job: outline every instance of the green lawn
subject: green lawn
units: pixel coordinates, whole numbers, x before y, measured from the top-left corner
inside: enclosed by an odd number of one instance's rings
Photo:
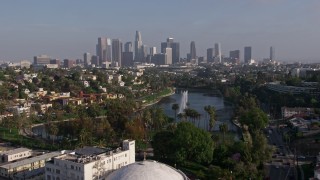
[[[157,99],[163,96],[167,95],[171,93],[171,89],[169,88],[167,88],[157,93],[155,93],[151,95],[149,95],[143,98],[144,101],[145,99],[146,103],[150,103],[154,101],[159,100]]]

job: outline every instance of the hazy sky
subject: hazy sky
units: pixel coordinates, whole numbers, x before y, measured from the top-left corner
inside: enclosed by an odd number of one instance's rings
[[[135,30],[141,31],[143,43],[149,46],[156,46],[158,51],[161,43],[168,37],[173,37],[175,41],[180,42],[181,52],[181,57],[186,57],[191,41],[196,41],[197,56],[205,56],[207,47],[213,47],[215,42],[220,42],[223,54],[228,56],[230,50],[241,49],[241,60],[243,60],[243,46],[253,46],[253,58],[260,59],[269,56],[269,47],[274,45],[276,52],[276,58],[283,60],[293,60],[320,61],[320,0],[94,0],[90,1],[86,0],[9,0],[0,2],[0,60],[16,60],[27,59],[32,60],[33,55],[46,54],[54,58],[81,58],[84,52],[95,53],[95,45],[99,36],[106,36],[112,38],[120,38],[123,42],[134,41]]]

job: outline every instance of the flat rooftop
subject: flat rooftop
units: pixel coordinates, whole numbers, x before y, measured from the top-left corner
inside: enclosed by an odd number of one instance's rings
[[[15,148],[17,149],[7,150],[9,151],[0,152],[0,154],[5,155],[11,155],[19,153],[29,151],[33,151],[31,149],[23,148]]]
[[[83,155],[67,154],[64,155],[62,155],[56,158],[57,159],[69,161],[81,164],[85,164],[91,162],[101,159],[102,158],[96,155],[87,156]]]
[[[14,168],[22,166],[33,163],[34,162],[40,161],[43,160],[47,160],[57,156],[61,155],[61,152],[50,152],[52,153],[47,153],[42,155],[29,158],[14,162],[8,163],[5,164],[0,166],[0,168],[7,169]]]
[[[95,147],[85,146],[87,147],[80,148],[75,150],[75,154],[80,155],[90,156],[91,155],[98,155],[104,153],[108,151],[108,149],[101,148]]]

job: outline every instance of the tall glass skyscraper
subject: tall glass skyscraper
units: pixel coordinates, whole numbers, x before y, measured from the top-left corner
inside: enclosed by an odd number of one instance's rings
[[[221,44],[219,43],[215,43],[215,58],[217,58],[220,64],[222,60],[221,59],[221,55],[222,57],[221,52]]]
[[[197,55],[196,57],[196,50],[195,43],[193,40],[190,45],[190,60],[192,60],[196,59]]]
[[[98,65],[100,66],[104,63],[108,61],[109,62],[111,62],[112,55],[111,40],[110,38],[100,37],[98,39],[98,44],[96,46],[96,54],[99,58]]]
[[[134,58],[136,62],[143,62],[144,60],[143,53],[144,55],[143,51],[144,52],[142,40],[141,35],[142,34],[138,31],[136,31],[135,42],[135,58]]]
[[[274,47],[271,46],[270,49],[270,60],[275,60],[275,51]]]
[[[252,58],[252,47],[248,46],[249,47],[245,47],[244,50],[244,61],[245,63],[249,63]]]

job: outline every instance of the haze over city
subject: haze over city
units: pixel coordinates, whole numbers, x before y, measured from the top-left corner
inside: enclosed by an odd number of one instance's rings
[[[214,0],[206,0],[196,1],[192,0],[176,1],[164,0],[155,2],[146,0],[134,1],[118,1],[112,0],[108,1],[60,0],[50,1],[31,0],[27,1],[7,1],[1,2],[0,11],[0,60],[18,61],[24,59],[32,60],[34,55],[45,54],[55,58],[70,58],[74,59],[81,58],[84,52],[90,52],[94,54],[97,38],[103,36],[120,39],[124,42],[134,40],[136,29],[141,32],[143,43],[149,46],[160,47],[160,43],[165,41],[167,37],[171,37],[180,43],[181,57],[185,58],[190,49],[190,42],[195,40],[198,56],[205,56],[207,48],[213,47],[216,42],[221,42],[222,54],[227,55],[230,50],[240,49],[242,57],[244,46],[252,46],[253,58],[259,60],[269,56],[269,47],[273,46],[276,50],[276,60],[289,61],[318,62],[320,58],[318,54],[320,34],[320,27],[318,21],[320,4],[319,0],[244,0],[238,1],[226,0],[222,1]]]

